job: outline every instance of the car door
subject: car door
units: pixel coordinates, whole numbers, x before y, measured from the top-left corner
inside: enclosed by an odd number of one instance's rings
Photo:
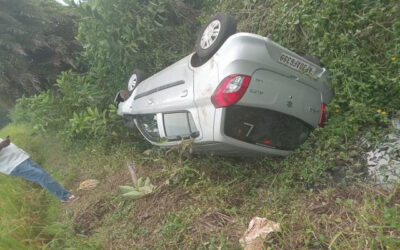
[[[139,84],[134,94],[134,100],[132,108],[132,114],[155,113],[182,110],[186,110],[191,108],[194,106],[193,95],[193,72],[189,65],[190,57],[186,57],[181,60],[168,67]]]

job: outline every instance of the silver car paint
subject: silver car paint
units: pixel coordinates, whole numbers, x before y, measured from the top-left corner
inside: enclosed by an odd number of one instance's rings
[[[222,80],[226,77],[233,74],[244,74],[252,77],[248,90],[238,103],[239,105],[260,107],[274,110],[297,117],[316,128],[320,115],[320,108],[321,102],[329,103],[333,95],[325,83],[328,82],[329,72],[325,69],[313,64],[316,69],[314,76],[304,74],[279,63],[279,57],[283,52],[311,64],[312,63],[267,38],[258,35],[246,33],[238,33],[228,38],[215,55],[202,65],[198,67],[192,67],[190,61],[193,53],[140,83],[126,101],[119,104],[118,115],[132,115],[178,111],[189,111],[192,115],[196,126],[200,133],[199,137],[195,138],[195,149],[199,152],[208,152],[229,153],[242,152],[247,155],[254,154],[264,154],[287,155],[291,152],[248,143],[225,136],[223,131],[225,108],[215,108],[211,102],[211,96]],[[161,143],[151,142],[156,145],[166,147],[178,144],[180,141],[170,141]],[[149,92],[180,81],[185,82],[153,93]],[[151,93],[135,100],[137,96],[144,93]],[[161,116],[159,116],[159,126],[162,127]],[[286,104],[292,102],[291,108]]]

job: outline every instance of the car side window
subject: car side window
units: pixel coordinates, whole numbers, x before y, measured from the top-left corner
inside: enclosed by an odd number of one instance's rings
[[[168,140],[177,140],[185,138],[195,137],[199,136],[199,132],[195,125],[192,115],[188,112],[180,112],[178,113],[164,113],[163,116],[165,135]]]
[[[136,118],[137,127],[146,138],[151,141],[156,141],[154,142],[160,141],[160,135],[157,120],[157,115],[155,114],[146,114],[144,115],[137,115]]]

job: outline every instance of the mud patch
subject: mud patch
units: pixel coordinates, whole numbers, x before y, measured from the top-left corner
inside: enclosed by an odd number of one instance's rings
[[[84,209],[78,213],[73,222],[74,229],[76,233],[85,235],[89,236],[93,234],[96,228],[102,225],[105,215],[112,210],[112,206],[110,205],[110,201],[104,198],[92,204],[91,204]]]
[[[141,224],[144,225],[148,224],[149,225],[156,223],[160,221],[166,216],[168,212],[177,210],[181,208],[185,204],[189,204],[191,200],[190,192],[176,192],[172,192],[166,189],[160,191],[136,204],[136,209],[134,210],[138,212],[136,217]]]
[[[180,190],[171,190],[168,186],[157,191],[150,196],[136,201],[134,201],[134,208],[131,213],[131,215],[127,219],[133,222],[132,228],[141,228],[138,230],[146,233],[137,234],[134,240],[136,245],[140,246],[144,249],[153,249],[159,240],[159,231],[162,226],[163,221],[168,217],[168,213],[180,210],[188,206],[194,202],[189,192],[183,192]],[[116,244],[116,242],[111,242],[111,241],[106,244]]]
[[[234,222],[233,218],[223,213],[219,212],[210,212],[200,216],[196,219],[196,223],[198,227],[207,229],[212,231],[214,230],[218,230],[224,227],[230,223]]]
[[[212,233],[224,231],[227,238],[231,241],[238,241],[242,234],[245,228],[236,222],[233,217],[221,212],[208,212],[200,215],[195,219],[195,231],[200,234],[212,234]]]

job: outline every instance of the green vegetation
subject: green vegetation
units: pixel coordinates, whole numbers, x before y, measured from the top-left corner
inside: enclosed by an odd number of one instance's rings
[[[395,0],[362,1],[358,0],[321,2],[313,0],[291,1],[225,1],[189,0],[185,1],[93,0],[90,4],[74,7],[75,14],[81,16],[78,37],[84,49],[77,60],[88,69],[84,75],[71,71],[62,73],[56,84],[58,91],[48,92],[29,98],[22,98],[12,112],[15,123],[28,123],[35,131],[16,142],[25,147],[58,177],[63,176],[64,183],[74,189],[85,179],[97,179],[102,182],[97,189],[78,192],[82,199],[71,207],[60,208],[45,202],[50,214],[59,214],[58,218],[48,215],[44,216],[38,231],[32,233],[29,229],[17,236],[22,239],[49,239],[40,235],[52,235],[45,246],[52,249],[69,248],[86,249],[135,247],[144,248],[192,249],[239,248],[238,242],[252,216],[262,216],[282,224],[282,232],[268,236],[267,243],[270,248],[395,249],[400,247],[399,187],[384,190],[365,181],[365,161],[362,156],[368,147],[359,140],[366,137],[373,145],[389,130],[388,121],[400,109],[400,4]],[[330,119],[325,127],[314,131],[306,143],[286,159],[233,159],[210,156],[191,156],[185,146],[168,152],[154,150],[149,156],[140,153],[150,146],[131,131],[124,128],[111,103],[115,93],[125,84],[125,79],[133,68],[141,68],[152,74],[193,50],[195,31],[216,11],[227,11],[237,17],[239,30],[265,35],[271,34],[272,39],[301,54],[317,55],[332,73],[331,85],[335,92],[335,99],[329,106]],[[119,185],[132,185],[125,164],[133,161],[139,176],[149,176],[151,183],[158,187],[153,194],[135,201],[121,199]],[[34,211],[22,209],[27,203],[23,202],[16,205],[19,219]],[[12,125],[1,132],[1,136],[18,134]],[[13,183],[11,187],[23,195],[20,183]],[[61,146],[59,140],[74,148],[69,151]],[[49,199],[47,194],[39,193],[44,200]],[[1,235],[11,235],[2,229]],[[10,200],[11,206],[18,200]]]
[[[44,192],[37,189],[32,189],[33,185],[21,180],[17,178],[0,175],[0,193],[1,197],[0,206],[0,249],[37,249],[51,238],[49,235],[42,232],[42,228],[48,223],[56,219],[59,207],[54,198],[48,197]],[[12,125],[6,127],[0,131],[0,138],[4,138],[10,134],[13,141],[34,155],[34,159],[45,165],[54,163],[55,158],[46,156],[51,152],[60,150],[51,143],[51,138],[44,139],[38,136],[31,136],[30,129],[25,126]],[[44,151],[40,148],[44,144],[51,146]]]
[[[128,245],[140,248],[163,248],[176,249],[182,246],[189,248],[239,248],[237,243],[252,216],[262,216],[281,223],[283,231],[267,239],[270,246],[286,248],[317,247],[340,249],[369,247],[376,248],[383,246],[397,248],[400,243],[397,239],[400,222],[398,210],[398,188],[388,191],[362,183],[334,185],[328,188],[318,189],[306,189],[299,187],[293,187],[294,182],[290,179],[279,179],[287,170],[278,168],[282,160],[265,159],[264,161],[243,159],[242,160],[203,156],[192,158],[188,152],[178,150],[167,153],[154,151],[149,155],[141,154],[143,147],[136,144],[117,144],[110,148],[105,148],[100,145],[93,145],[73,151],[63,149],[50,137],[42,138],[33,134],[32,141],[53,142],[42,146],[34,145],[27,150],[35,150],[32,154],[43,160],[48,159],[43,165],[75,191],[81,181],[91,178],[100,180],[99,186],[93,190],[76,192],[81,198],[74,206],[62,207],[58,219],[53,216],[46,220],[46,225],[40,227],[39,236],[52,234],[52,239],[43,245],[50,249],[70,248],[81,249],[95,249],[113,247],[121,250]],[[124,199],[119,189],[119,185],[132,185],[125,162],[134,162],[138,176],[150,176],[152,183],[160,188],[152,196],[131,202]],[[57,212],[59,208],[55,200],[46,203],[51,213]],[[42,191],[43,200],[50,199],[49,195]],[[34,195],[41,189],[35,189],[30,193]],[[278,166],[266,168],[270,164]],[[47,153],[45,158],[40,157]]]
[[[20,182],[15,183],[15,180],[8,179],[4,176],[0,176],[0,192],[2,199],[0,209],[0,234],[2,239],[0,242],[0,249],[23,249],[28,246],[32,249],[35,243],[33,244],[27,240],[29,239],[33,240],[35,238],[29,219],[30,217],[27,213],[26,206],[29,202],[29,197]],[[29,242],[24,243],[20,241],[22,239],[23,239]]]
[[[75,54],[79,51],[80,47],[74,38],[76,31],[75,24],[71,15],[63,11],[58,4],[53,1],[47,0],[17,0],[13,1],[5,0],[1,0],[0,21],[1,32],[0,43],[0,66],[2,70],[2,74],[0,74],[0,106],[8,108],[15,104],[15,100],[23,95],[30,95],[39,93],[51,87],[60,72],[70,68],[76,68],[73,58]]]
[[[110,106],[117,90],[124,87],[129,73],[135,68],[142,68],[149,73],[153,73],[178,60],[193,47],[195,37],[191,33],[198,21],[190,16],[176,3],[167,0],[149,1],[140,1],[125,0],[117,2],[99,1],[93,1],[92,5],[84,5],[76,7],[74,11],[82,17],[77,38],[85,49],[79,58],[80,62],[87,65],[88,69],[84,74],[68,71],[61,74],[56,83],[57,92],[49,91],[31,98],[22,98],[16,106],[14,120],[18,122],[28,121],[38,130],[55,129],[62,132],[63,139],[70,141],[74,139],[88,140],[94,136],[105,139],[112,134],[117,134],[125,138],[126,132],[119,131],[123,128],[121,120],[114,115],[116,109]]]
[[[3,109],[0,105],[0,129],[6,126],[10,121],[10,119],[9,119],[7,110]]]

